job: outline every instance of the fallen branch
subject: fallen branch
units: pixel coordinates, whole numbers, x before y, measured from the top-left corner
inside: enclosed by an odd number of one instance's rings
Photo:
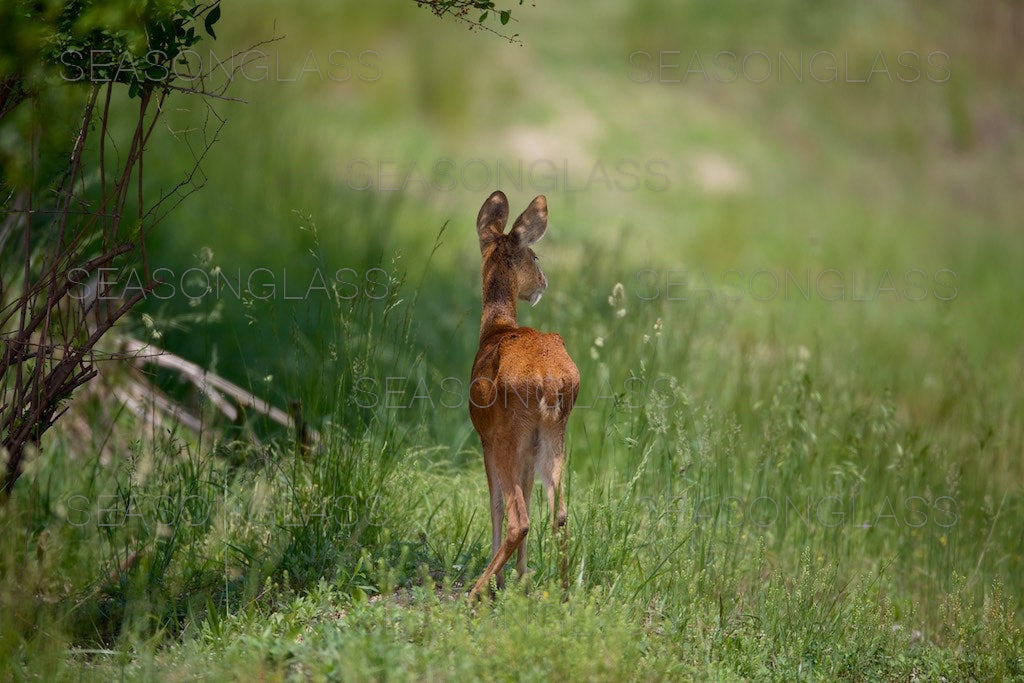
[[[297,439],[303,443],[319,443],[319,433],[305,425],[300,415],[297,419],[268,402],[224,378],[162,348],[127,337],[123,337],[119,340],[121,351],[127,360],[137,367],[152,365],[175,371],[210,399],[211,403],[232,422],[238,422],[240,418],[238,407],[255,411],[280,425],[296,432]],[[292,414],[298,414],[293,406]],[[166,406],[166,410],[171,410],[171,406]]]

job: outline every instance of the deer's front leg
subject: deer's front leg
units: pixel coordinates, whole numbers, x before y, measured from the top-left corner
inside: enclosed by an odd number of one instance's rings
[[[568,591],[568,551],[569,533],[567,523],[567,507],[564,489],[565,441],[565,422],[541,432],[539,457],[541,458],[540,471],[551,516],[553,532],[558,545],[560,560],[560,575],[563,591]]]

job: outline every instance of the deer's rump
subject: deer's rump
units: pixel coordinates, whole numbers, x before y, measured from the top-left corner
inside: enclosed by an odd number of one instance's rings
[[[532,419],[547,422],[554,422],[566,419],[577,397],[579,385],[579,372],[566,351],[562,337],[554,333],[542,333],[530,328],[518,328],[484,340],[475,360],[470,387],[470,411],[475,423],[487,413],[499,412],[512,414],[519,420],[528,421]]]

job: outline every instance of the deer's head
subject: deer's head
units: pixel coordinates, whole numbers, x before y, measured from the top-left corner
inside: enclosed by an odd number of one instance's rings
[[[483,204],[477,217],[477,229],[483,261],[483,275],[486,284],[491,273],[498,272],[507,273],[510,279],[509,285],[517,292],[518,298],[536,305],[547,288],[547,279],[541,269],[536,254],[530,247],[541,239],[546,231],[548,218],[546,199],[543,195],[537,196],[516,220],[507,235],[504,231],[509,213],[508,200],[503,192],[495,190]]]

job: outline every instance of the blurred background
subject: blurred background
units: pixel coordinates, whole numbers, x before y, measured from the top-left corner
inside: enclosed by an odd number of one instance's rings
[[[464,377],[475,349],[481,298],[474,215],[489,191],[503,188],[517,212],[536,194],[548,195],[552,227],[539,252],[552,285],[543,305],[522,313],[524,324],[558,328],[585,365],[596,337],[614,340],[607,296],[621,282],[630,316],[662,320],[668,337],[692,333],[695,311],[714,319],[709,374],[762,354],[799,347],[858,376],[874,390],[897,393],[903,409],[924,420],[948,415],[967,375],[1013,386],[1021,379],[1021,270],[1024,242],[1020,235],[1022,68],[1013,51],[1021,36],[1022,14],[1016,3],[871,3],[848,7],[793,2],[770,8],[741,3],[605,3],[586,9],[554,2],[522,6],[505,29],[516,41],[438,18],[408,2],[382,10],[357,4],[305,3],[300,10],[257,0],[227,9],[216,41],[201,43],[193,59],[212,67],[266,53],[234,76],[228,95],[246,101],[214,103],[227,124],[203,164],[204,187],[170,214],[156,236],[160,266],[169,268],[176,295],[205,291],[193,268],[219,268],[233,286],[217,295],[153,297],[145,304],[166,347],[260,391],[267,378],[278,403],[297,391],[324,348],[324,295],[316,271],[341,282],[342,295],[375,300],[388,290],[375,267],[416,284],[416,345],[434,376]],[[192,160],[182,138],[208,115],[201,101],[179,96],[155,140],[146,181],[158,188],[173,187]],[[743,381],[724,374],[719,391],[742,399]],[[215,309],[215,321],[188,325],[183,317]],[[440,439],[465,418],[457,412]],[[254,291],[237,295],[239,278]]]

